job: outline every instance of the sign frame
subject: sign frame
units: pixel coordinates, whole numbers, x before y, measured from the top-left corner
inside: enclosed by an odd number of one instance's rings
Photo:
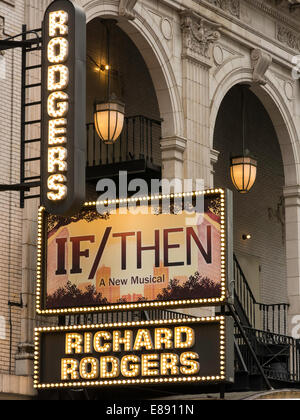
[[[86,187],[85,183],[86,159],[86,135],[85,131],[86,121],[86,16],[83,9],[69,0],[56,0],[49,5],[45,12],[42,29],[43,38],[42,57],[42,95],[41,154],[41,203],[51,214],[66,215],[72,215],[81,208],[85,201]]]
[[[48,316],[93,313],[113,311],[118,311],[139,310],[180,308],[204,306],[216,306],[223,305],[230,299],[228,287],[228,279],[231,279],[232,265],[230,262],[232,258],[232,192],[228,190],[218,189],[189,193],[177,194],[177,196],[183,198],[186,194],[191,195],[209,195],[220,194],[221,204],[221,297],[216,298],[190,299],[163,301],[150,301],[135,303],[124,303],[108,304],[103,306],[73,307],[54,309],[47,309],[46,304],[47,249],[47,213],[44,207],[39,208],[38,223],[38,239],[37,262],[37,285],[36,312],[40,315],[44,315]],[[150,199],[175,198],[174,193],[168,196],[148,197],[134,199],[134,201],[142,203]],[[84,208],[95,208],[97,204],[96,202],[86,202]],[[110,200],[110,203],[118,205],[120,200]],[[133,199],[128,198],[121,201],[125,201],[129,202]],[[103,203],[108,205],[108,202]]]
[[[63,389],[70,388],[75,389],[116,386],[138,385],[142,384],[151,385],[178,384],[211,384],[234,383],[234,352],[232,336],[233,336],[233,319],[223,316],[215,316],[217,317],[185,318],[181,319],[131,322],[94,325],[86,325],[62,327],[44,327],[35,329],[34,388],[39,390],[52,389]],[[200,326],[206,324],[218,324],[219,348],[218,352],[219,374],[214,376],[197,376],[193,375],[187,376],[166,377],[167,375],[156,376],[155,378],[147,377],[139,379],[106,379],[98,380],[80,379],[74,383],[69,379],[48,383],[41,381],[42,347],[42,334],[73,333],[82,333],[91,332],[98,330],[120,329],[146,327],[168,327],[187,326],[187,324],[191,325]],[[162,354],[166,351],[162,349]]]

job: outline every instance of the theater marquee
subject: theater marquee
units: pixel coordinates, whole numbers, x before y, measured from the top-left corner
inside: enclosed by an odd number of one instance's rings
[[[154,215],[147,199],[141,200],[138,214],[133,214],[129,211],[124,214],[119,207],[115,212],[101,216],[96,210],[95,203],[87,203],[83,210],[74,217],[61,217],[50,215],[41,207],[39,218],[37,308],[38,313],[47,314],[81,313],[114,310],[125,310],[161,307],[177,307],[220,304],[226,300],[227,255],[226,242],[227,235],[226,210],[227,200],[224,190],[212,190],[208,192],[193,193],[193,199],[200,195],[204,205],[192,212],[185,210],[164,215],[160,207]]]
[[[34,380],[35,388],[41,389],[50,388],[77,388],[119,385],[153,384],[210,383],[233,382],[233,354],[232,337],[233,331],[232,322],[222,317],[213,318],[199,318],[175,320],[140,322],[84,326],[44,328],[35,329],[35,376]]]

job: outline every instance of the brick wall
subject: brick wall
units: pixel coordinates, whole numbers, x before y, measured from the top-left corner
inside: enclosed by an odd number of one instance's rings
[[[11,354],[11,369],[14,373],[14,359],[20,339],[20,320],[21,310],[15,307],[11,308],[11,322],[8,301],[20,302],[22,268],[22,214],[19,208],[19,197],[17,192],[1,192],[0,199],[0,317],[1,321],[0,348],[0,372],[9,372],[10,368],[9,363]],[[20,50],[8,50],[1,58],[3,74],[1,72],[0,84],[0,184],[13,184],[19,182],[20,166],[19,162],[20,154],[19,150],[20,144],[20,103],[21,61]],[[0,18],[4,23],[4,37],[21,33],[24,20],[24,1],[18,0],[0,1]]]
[[[278,140],[271,121],[263,106],[257,98],[250,91],[246,96],[246,147],[258,158],[258,173],[256,183],[249,195],[243,195],[236,192],[231,181],[229,168],[231,151],[234,155],[240,155],[242,146],[241,107],[241,96],[238,88],[233,88],[223,101],[218,117],[215,131],[214,148],[220,152],[219,160],[215,167],[215,186],[227,187],[234,191],[234,250],[237,256],[241,255],[244,264],[251,264],[251,261],[257,261],[260,267],[260,272],[253,287],[257,290],[256,299],[260,299],[265,303],[282,303],[287,301],[286,268],[284,234],[284,229],[280,221],[282,214],[277,212],[283,194],[284,178],[282,159]],[[252,238],[249,242],[242,240],[242,235],[248,233],[252,234]],[[246,266],[244,271],[248,271]]]

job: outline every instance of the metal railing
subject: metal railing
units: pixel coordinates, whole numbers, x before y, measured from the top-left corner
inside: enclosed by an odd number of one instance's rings
[[[124,121],[124,127],[120,138],[112,145],[105,145],[98,137],[94,123],[90,123],[86,125],[87,135],[87,167],[113,164],[133,161],[142,159],[151,164],[161,165],[160,147],[161,129],[161,121],[151,119],[141,115],[138,116],[126,117]]]
[[[159,309],[154,309],[156,310],[140,311],[113,312],[99,313],[84,314],[72,315],[62,317],[60,324],[67,326],[78,325],[105,324],[115,323],[134,322],[150,320],[167,320],[191,318],[191,316],[177,312],[167,310]]]
[[[288,336],[268,332],[254,329],[249,327],[243,327],[245,331],[258,360],[264,371],[266,376],[270,379],[288,382],[300,382],[300,341]],[[235,338],[249,374],[259,374],[256,364],[243,337],[239,333],[237,327],[235,333]]]
[[[234,272],[235,292],[236,306],[243,324],[262,330],[285,335],[287,334],[287,313],[289,306],[287,303],[271,304],[264,304],[257,302],[235,255],[234,257]]]

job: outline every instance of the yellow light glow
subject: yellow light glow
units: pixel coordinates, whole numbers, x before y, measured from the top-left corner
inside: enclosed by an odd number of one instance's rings
[[[140,372],[140,359],[138,356],[132,355],[127,355],[129,356],[124,356],[121,361],[121,372],[124,377],[135,377],[139,376]]]
[[[67,142],[66,133],[67,133],[66,128],[67,120],[63,118],[62,119],[58,119],[52,120],[49,121],[49,145],[65,144]]]
[[[67,186],[63,184],[65,184],[67,180],[65,176],[61,174],[55,174],[57,175],[52,175],[48,178],[48,182],[47,184],[49,192],[47,193],[48,199],[52,201],[56,201],[63,200],[67,195]]]
[[[47,108],[48,110],[48,115],[53,118],[61,118],[66,116],[68,112],[69,107],[68,104],[68,98],[69,100],[68,94],[64,92],[58,91],[59,92],[54,92],[49,95]],[[66,121],[65,119],[63,125],[66,125]]]
[[[125,108],[122,104],[111,102],[107,102],[109,103],[98,104],[95,111],[94,116],[94,120],[97,133],[100,138],[104,143],[109,144],[113,144],[120,136],[123,129]]]
[[[119,376],[120,372],[120,363],[118,358],[112,356],[108,356],[106,357],[102,357],[101,360],[101,378],[116,378]]]
[[[155,329],[155,348],[157,349],[161,349],[163,348],[168,349],[172,349],[173,347],[173,343],[171,339],[172,339],[173,335],[172,330],[167,328],[161,328],[159,329]]]
[[[165,353],[161,355],[161,375],[165,376],[166,375],[178,375],[179,373],[179,369],[178,365],[179,361],[179,356],[176,354],[173,354]]]
[[[234,185],[237,190],[238,191],[243,194],[250,192],[256,180],[257,174],[257,161],[251,157],[245,156],[240,156],[242,157],[232,158],[231,163],[231,178]]]
[[[50,66],[48,69],[48,90],[51,91],[62,90],[66,88],[67,88],[69,81],[69,70],[67,66],[63,64],[57,64],[59,65]]]
[[[91,358],[85,358],[81,360],[80,365],[80,375],[82,379],[90,380],[97,379],[99,376],[99,361],[95,358],[89,357]]]
[[[68,57],[69,49],[69,44],[66,38],[57,37],[59,38],[52,38],[48,44],[48,50],[47,54],[49,62],[52,63],[62,63],[66,61]]]
[[[94,348],[96,352],[102,353],[109,352],[111,349],[111,344],[109,343],[102,344],[102,340],[111,340],[112,336],[110,332],[104,331],[100,331],[96,333],[94,337]]]
[[[48,172],[51,173],[55,173],[56,171],[65,172],[67,171],[68,165],[66,161],[67,157],[67,149],[64,147],[59,147],[61,146],[57,147],[53,147],[48,149]]]
[[[62,359],[61,364],[61,376],[62,380],[78,380],[80,379],[79,374],[79,363],[77,360],[73,359]]]
[[[193,375],[197,374],[200,370],[200,364],[197,360],[199,357],[197,353],[193,352],[185,352],[187,353],[183,353],[180,357],[180,361],[183,366],[182,366],[180,370],[182,374],[189,375]]]
[[[179,327],[175,328],[175,348],[192,348],[195,342],[195,333],[193,329],[189,327]],[[185,341],[184,339],[183,337],[185,337]]]
[[[66,335],[66,339],[65,346],[66,346],[65,350],[66,354],[73,354],[73,353],[77,354],[81,354],[83,349],[82,345],[83,341],[83,338],[81,334],[73,333]]]
[[[141,359],[142,361],[142,376],[146,377],[149,376],[158,376],[159,374],[159,365],[158,361],[159,359],[159,355],[157,354],[149,354],[147,355],[143,354]]]
[[[68,33],[68,24],[67,26],[68,20],[68,13],[65,11],[54,11],[56,12],[51,12],[49,15],[49,34],[51,37],[67,35]]]

